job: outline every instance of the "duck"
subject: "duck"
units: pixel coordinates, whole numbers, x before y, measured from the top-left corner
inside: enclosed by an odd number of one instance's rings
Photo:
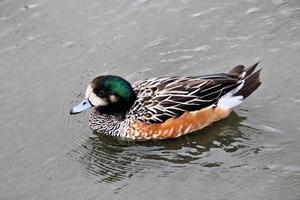
[[[168,76],[156,78],[151,78],[130,83],[122,77],[115,75],[104,75],[96,77],[89,83],[85,92],[85,96],[84,100],[69,110],[71,115],[77,114],[83,111],[91,108],[89,120],[89,127],[97,133],[103,134],[130,140],[153,140],[177,138],[184,135],[204,128],[216,122],[229,116],[233,109],[240,104],[261,85],[260,76],[261,69],[256,69],[259,63],[257,63],[249,67],[243,65],[239,65],[226,72],[213,74],[194,76]]]

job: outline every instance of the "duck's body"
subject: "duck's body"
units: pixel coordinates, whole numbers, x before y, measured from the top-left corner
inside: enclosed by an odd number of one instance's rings
[[[202,76],[182,77],[170,77],[156,78],[134,82],[131,87],[128,82],[121,78],[116,76],[102,76],[97,78],[92,81],[87,90],[86,95],[87,102],[94,106],[90,116],[89,124],[92,129],[101,133],[119,137],[137,140],[160,139],[175,138],[193,131],[201,129],[215,122],[228,116],[234,107],[238,105],[255,90],[258,88],[261,83],[259,79],[260,70],[254,72],[257,64],[247,68],[241,65],[234,68],[227,73],[222,73]],[[80,113],[82,105],[80,104],[71,111],[71,113],[77,113],[76,108]]]

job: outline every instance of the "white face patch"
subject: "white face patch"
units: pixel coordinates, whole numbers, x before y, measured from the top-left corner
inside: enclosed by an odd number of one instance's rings
[[[105,100],[97,96],[93,91],[93,89],[91,85],[89,84],[86,90],[85,97],[87,99],[91,102],[93,106],[97,107],[100,106],[104,106],[108,105],[108,102]]]
[[[110,95],[109,97],[111,102],[114,103],[116,103],[117,102],[119,98],[118,97],[114,95]]]
[[[85,95],[85,99],[88,99],[90,95],[91,92],[92,94],[93,90],[90,84],[89,84],[86,90]]]

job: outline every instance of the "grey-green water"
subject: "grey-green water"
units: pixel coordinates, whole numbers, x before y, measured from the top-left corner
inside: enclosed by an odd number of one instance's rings
[[[55,0],[0,0],[0,111],[0,199],[161,199],[276,199],[300,200],[300,75],[299,71],[300,51],[300,0],[236,0],[232,1],[216,0],[124,0],[120,1],[70,0],[61,1]],[[87,126],[88,113],[69,117],[69,108],[81,100],[88,82],[99,74],[118,74],[132,81],[145,78],[166,75],[187,75],[223,72],[238,64],[250,65],[261,60],[263,85],[241,105],[228,118],[192,135],[188,135],[174,140],[136,143],[128,143],[107,137],[95,137]]]

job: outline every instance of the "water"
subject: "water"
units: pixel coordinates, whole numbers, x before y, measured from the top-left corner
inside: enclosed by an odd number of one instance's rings
[[[277,199],[300,200],[300,94],[299,90],[300,32],[300,0],[246,0],[242,1],[152,0],[94,1],[0,0],[0,99],[2,103],[0,110],[0,179],[0,199],[252,199]],[[110,137],[96,137],[87,126],[88,113],[70,117],[68,110],[82,99],[86,85],[94,77],[101,74],[118,74],[131,81],[164,75],[187,75],[223,72],[238,64],[250,65],[261,60],[263,85],[227,118],[195,134],[188,135],[174,140],[141,142],[126,142]]]

